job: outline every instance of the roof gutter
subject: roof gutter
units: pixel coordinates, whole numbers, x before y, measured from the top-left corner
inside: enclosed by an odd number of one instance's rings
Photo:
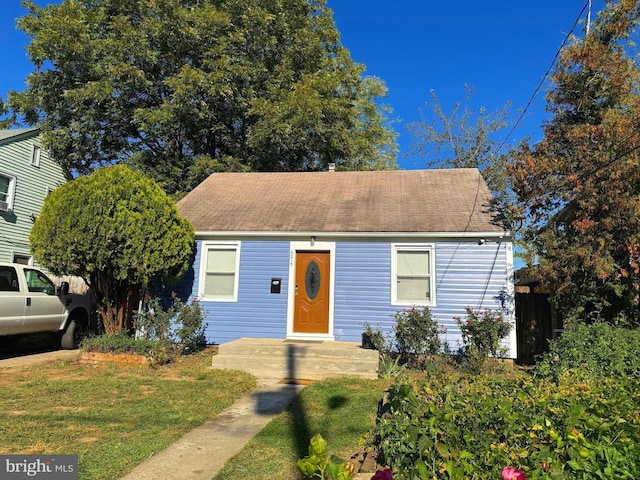
[[[221,238],[259,237],[266,238],[307,238],[311,236],[318,238],[367,238],[372,239],[397,238],[459,239],[503,241],[510,241],[514,239],[511,231],[506,230],[504,231],[478,232],[319,232],[315,231],[301,232],[289,232],[283,231],[269,232],[247,231],[195,231],[196,239]]]

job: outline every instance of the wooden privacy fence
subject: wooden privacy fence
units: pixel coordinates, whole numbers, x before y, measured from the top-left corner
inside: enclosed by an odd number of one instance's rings
[[[61,277],[49,275],[54,284],[58,286],[64,281],[69,283],[69,290],[71,293],[75,293],[83,295],[88,293],[88,288],[86,284],[82,278],[74,276],[61,276]]]
[[[549,341],[555,337],[557,330],[561,328],[561,322],[557,311],[550,303],[546,294],[540,293],[516,293],[515,297],[516,309],[516,326],[518,357],[518,362],[531,365],[535,363],[535,356],[548,351]]]

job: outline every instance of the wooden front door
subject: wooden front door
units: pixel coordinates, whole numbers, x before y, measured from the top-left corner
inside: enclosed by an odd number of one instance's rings
[[[296,252],[296,264],[294,314],[294,323],[293,327],[294,333],[315,333],[328,334],[329,324],[330,252]]]

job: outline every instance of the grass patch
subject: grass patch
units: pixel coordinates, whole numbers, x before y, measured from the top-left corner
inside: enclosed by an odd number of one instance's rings
[[[151,454],[160,451],[184,434],[217,414],[255,386],[255,380],[247,373],[209,369],[211,354],[205,351],[179,360],[165,368],[151,369],[118,367],[111,365],[81,365],[70,362],[0,371],[0,454],[79,454],[79,478],[87,480],[110,480],[121,477]]]
[[[214,480],[269,480],[276,478],[283,480],[299,479],[300,475],[295,466],[297,460],[307,455],[310,438],[319,432],[328,443],[328,451],[345,459],[357,452],[360,438],[374,426],[377,405],[388,385],[388,381],[351,378],[340,378],[318,382],[305,388],[294,400],[287,410],[276,417],[234,457],[225,466]]]

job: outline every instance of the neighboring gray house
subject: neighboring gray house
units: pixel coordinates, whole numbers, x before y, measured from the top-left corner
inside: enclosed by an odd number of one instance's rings
[[[195,226],[197,247],[193,271],[184,279],[178,290],[200,300],[208,322],[207,339],[221,344],[242,337],[278,338],[296,340],[360,340],[363,321],[390,332],[395,312],[414,306],[428,306],[441,324],[447,328],[447,341],[455,349],[461,335],[452,317],[465,315],[465,307],[504,309],[508,321],[514,322],[512,237],[492,207],[491,194],[477,169],[400,171],[285,173],[214,173],[178,203],[179,212]],[[512,358],[517,357],[515,330],[505,344]]]
[[[32,260],[30,253],[29,236],[34,220],[39,213],[47,194],[58,186],[66,182],[66,178],[61,167],[53,161],[45,150],[41,148],[39,128],[26,128],[24,129],[0,130],[0,262],[10,262],[30,264]]]

